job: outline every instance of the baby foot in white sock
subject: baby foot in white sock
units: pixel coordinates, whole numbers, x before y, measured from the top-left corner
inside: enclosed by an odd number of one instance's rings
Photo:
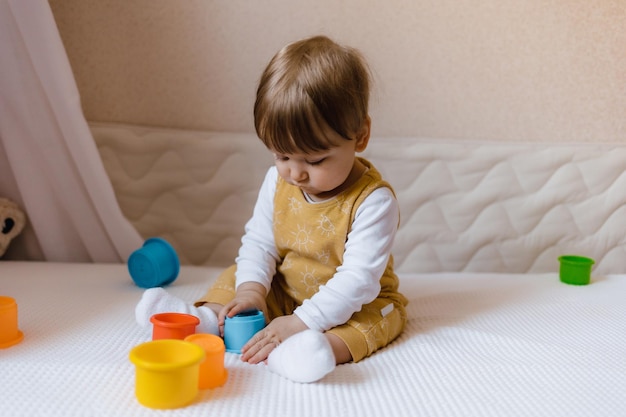
[[[271,352],[268,358],[267,363],[269,370],[295,382],[307,383],[314,382],[322,378],[333,370],[336,366],[336,362],[332,348],[326,337],[323,333],[312,330],[306,330],[292,336],[287,339]]]
[[[150,318],[156,313],[173,312],[182,313],[194,315],[200,319],[200,323],[196,328],[196,333],[206,333],[219,335],[217,316],[210,308],[202,306],[198,307],[191,305],[176,297],[169,294],[161,287],[146,289],[135,309],[135,315],[137,323],[143,327],[147,327],[151,326]]]

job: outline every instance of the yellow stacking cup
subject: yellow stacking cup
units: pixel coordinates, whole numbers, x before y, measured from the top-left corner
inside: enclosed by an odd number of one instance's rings
[[[179,408],[187,405],[193,401],[198,394],[199,376],[199,366],[205,356],[204,350],[196,344],[176,339],[162,339],[144,343],[136,346],[130,351],[129,358],[136,368],[135,394],[139,403],[149,408],[164,409]]]

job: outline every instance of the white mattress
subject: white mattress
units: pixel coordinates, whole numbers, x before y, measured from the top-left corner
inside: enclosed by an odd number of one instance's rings
[[[410,274],[401,275],[401,290],[410,298],[408,327],[395,343],[357,364],[344,364],[316,384],[296,384],[268,372],[264,365],[248,365],[238,360],[238,355],[226,354],[229,379],[224,387],[203,391],[189,407],[168,411],[155,411],[139,405],[134,396],[134,369],[128,358],[129,349],[151,337],[134,323],[134,306],[143,291],[133,285],[124,265],[63,264],[0,262],[0,294],[15,297],[19,307],[19,326],[26,336],[20,344],[0,351],[0,413],[3,417],[26,416],[209,416],[361,416],[496,416],[623,416],[626,409],[626,308],[626,275],[594,275],[590,286],[578,287],[560,283],[556,274],[474,274],[470,273]],[[168,291],[190,301],[202,294],[220,269],[186,266]]]
[[[404,273],[454,272],[552,272],[558,268],[557,256],[568,253],[587,256],[596,259],[596,272],[603,273],[625,273],[626,244],[626,144],[578,144],[510,143],[373,137],[364,155],[369,158],[395,188],[401,208],[401,223],[394,249],[397,271]],[[172,243],[184,263],[196,265],[226,265],[232,263],[238,249],[244,225],[251,213],[260,183],[272,160],[260,141],[252,133],[202,132],[110,124],[92,124],[91,128],[123,212],[144,237],[161,236]]]

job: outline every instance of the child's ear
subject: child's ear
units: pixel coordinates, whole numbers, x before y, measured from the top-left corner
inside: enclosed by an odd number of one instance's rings
[[[356,141],[355,148],[355,152],[363,152],[366,148],[368,144],[370,136],[371,126],[371,118],[368,116],[365,120],[362,126],[357,133],[355,140]]]

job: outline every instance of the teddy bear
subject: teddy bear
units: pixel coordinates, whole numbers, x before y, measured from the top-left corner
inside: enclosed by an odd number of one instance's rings
[[[26,217],[23,211],[19,208],[17,204],[8,199],[0,197],[0,257],[3,256],[13,238],[20,234],[24,227],[26,222]]]

